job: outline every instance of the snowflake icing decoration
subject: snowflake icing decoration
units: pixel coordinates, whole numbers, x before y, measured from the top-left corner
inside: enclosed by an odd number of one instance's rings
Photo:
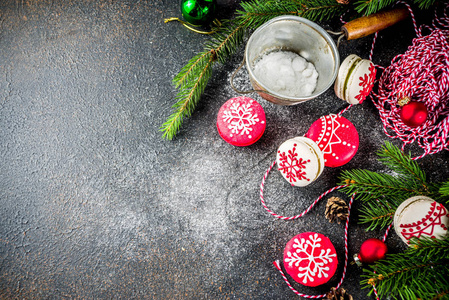
[[[252,126],[256,124],[260,121],[258,117],[257,113],[253,113],[253,109],[250,107],[252,102],[245,104],[241,104],[237,102],[231,105],[229,110],[224,111],[223,116],[223,121],[229,123],[228,127],[231,131],[231,138],[234,134],[247,135],[251,138],[250,134],[253,130]]]
[[[305,160],[298,157],[298,153],[296,152],[296,148],[297,144],[294,145],[293,149],[289,150],[288,149],[288,153],[283,152],[279,152],[279,169],[282,173],[286,174],[286,179],[291,183],[301,180],[305,180],[310,181],[310,179],[306,177],[306,172],[302,170],[306,169],[306,164],[311,160]]]
[[[368,76],[368,74],[364,74],[364,76],[359,78],[360,82],[359,84],[362,88],[359,92],[359,94],[355,97],[361,104],[370,93],[374,84],[374,82],[376,74],[376,69],[374,65],[370,63],[369,72],[370,72]]]
[[[329,248],[325,249],[319,249],[322,245],[320,243],[321,239],[316,232],[315,234],[311,234],[307,240],[303,238],[294,240],[293,248],[297,248],[295,252],[288,251],[285,261],[290,267],[294,266],[298,268],[298,278],[301,279],[303,283],[307,283],[308,281],[313,282],[316,277],[320,278],[324,277],[328,277],[329,266],[326,265],[333,261],[333,257],[336,257],[336,253],[329,253],[333,250]],[[308,261],[307,266],[303,267],[299,265],[304,261]],[[318,255],[315,250],[320,250]]]
[[[321,117],[322,124],[323,130],[322,128],[322,133],[319,137],[317,143],[320,147],[324,155],[330,155],[334,152],[332,148],[333,145],[337,145],[342,143],[342,138],[336,133],[342,125],[337,119],[339,115],[331,114],[330,115]],[[326,118],[331,120],[328,121],[329,127],[326,126]]]

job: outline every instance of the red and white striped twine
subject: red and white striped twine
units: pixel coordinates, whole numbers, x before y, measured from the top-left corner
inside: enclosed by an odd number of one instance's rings
[[[297,219],[301,217],[310,211],[319,201],[320,200],[328,194],[336,190],[347,186],[348,185],[343,185],[334,187],[328,190],[322,194],[304,211],[300,214],[293,216],[287,217],[277,214],[268,208],[264,200],[264,195],[263,197],[265,181],[268,176],[268,175],[272,168],[276,165],[276,161],[274,161],[269,167],[265,173],[262,179],[262,181],[260,187],[260,199],[263,206],[266,210],[269,213],[275,217],[284,220],[292,220]]]
[[[345,108],[341,110],[338,114],[340,116],[347,111],[354,105],[352,104],[349,105]]]
[[[275,160],[269,167],[263,177],[260,187],[260,199],[263,206],[266,210],[270,214],[275,217],[284,220],[292,220],[297,219],[301,217],[307,213],[324,197],[330,193],[336,190],[347,186],[347,185],[336,186],[326,191],[319,196],[305,211],[298,215],[290,217],[285,217],[281,215],[275,213],[266,206],[264,199],[264,187],[266,179],[269,173],[276,163]],[[351,198],[348,205],[348,215],[346,219],[345,228],[344,241],[345,239],[345,260],[344,267],[341,279],[336,288],[338,289],[342,284],[346,275],[348,259],[348,232],[350,213],[353,201],[355,197],[355,192]],[[274,264],[281,274],[284,280],[292,291],[299,296],[306,298],[322,298],[326,296],[326,294],[320,295],[309,295],[301,293],[292,287],[288,279],[285,275],[280,266],[279,261],[275,261]]]
[[[370,96],[378,110],[384,126],[384,132],[391,138],[399,138],[403,143],[402,150],[408,144],[416,142],[425,151],[422,155],[412,158],[416,159],[445,150],[449,150],[449,107],[447,107],[449,100],[449,30],[439,29],[436,25],[449,29],[449,17],[447,13],[448,4],[445,8],[442,17],[438,17],[435,9],[435,17],[432,23],[433,27],[425,26],[418,27],[413,12],[407,3],[401,1],[397,2],[406,5],[411,15],[416,37],[406,53],[396,56],[389,67],[375,66],[383,72],[378,82],[377,93],[373,91]],[[416,128],[412,128],[404,124],[399,116],[400,108],[397,104],[397,100],[406,95],[413,100],[425,103],[428,109],[428,118],[424,124]],[[276,164],[275,160],[269,167],[263,177],[260,187],[260,199],[265,210],[273,216],[283,220],[292,220],[300,218],[310,211],[320,200],[328,194],[347,185],[333,187],[322,194],[302,213],[294,216],[288,217],[277,214],[268,208],[264,200],[264,185],[269,173]],[[336,288],[338,289],[342,284],[346,275],[348,259],[348,230],[351,206],[355,197],[355,192],[351,197],[348,207],[348,214],[345,226],[345,262],[341,279]],[[275,260],[274,264],[288,286],[296,295],[306,298],[322,298],[327,295],[307,295],[299,292],[292,286],[282,270],[279,261]],[[369,58],[371,61],[377,37],[377,32],[374,36]],[[382,239],[384,243],[393,224],[393,221],[388,227]],[[422,32],[424,28],[432,32],[428,35],[423,37]],[[376,287],[373,285],[374,292],[377,300],[380,300]],[[341,115],[353,106],[349,105],[338,114]],[[341,22],[345,23],[341,16]],[[389,130],[395,132],[390,134]]]
[[[370,96],[377,109],[383,124],[385,134],[391,138],[398,138],[403,142],[402,149],[409,144],[415,143],[424,150],[423,154],[412,159],[416,159],[445,150],[449,150],[449,29],[449,18],[446,12],[449,5],[445,8],[442,18],[436,16],[432,24],[432,28],[428,26],[417,27],[413,12],[408,4],[401,2],[407,6],[410,12],[417,37],[413,40],[412,44],[404,54],[397,55],[392,61],[390,66],[386,68],[377,67],[384,70],[377,83],[377,92],[373,91]],[[428,118],[423,125],[413,128],[404,124],[400,117],[401,106],[397,105],[397,101],[404,96],[408,96],[413,100],[425,103],[428,110]],[[421,31],[425,28],[432,32],[427,36],[423,36]],[[375,34],[370,57],[371,58],[376,38]],[[437,25],[441,27],[446,29],[437,28]]]

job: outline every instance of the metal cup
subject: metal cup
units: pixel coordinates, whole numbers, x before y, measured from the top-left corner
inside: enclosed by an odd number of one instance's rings
[[[325,92],[334,82],[337,76],[340,63],[339,54],[336,45],[330,36],[322,27],[311,21],[301,17],[285,15],[277,17],[272,19],[258,28],[251,36],[246,44],[245,55],[244,59],[251,83],[254,89],[262,97],[267,100],[276,104],[285,105],[294,105],[314,98]],[[261,57],[270,52],[280,50],[291,51],[298,54],[314,65],[318,73],[317,86],[311,96],[286,96],[273,91],[270,87],[260,82],[254,74],[254,66]]]

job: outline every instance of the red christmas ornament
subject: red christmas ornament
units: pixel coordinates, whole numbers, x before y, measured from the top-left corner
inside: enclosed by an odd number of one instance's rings
[[[362,243],[359,253],[354,255],[354,260],[359,266],[363,263],[370,264],[385,258],[387,251],[387,247],[385,243],[380,240],[375,238],[371,238]]]
[[[428,114],[427,108],[425,104],[421,102],[411,101],[401,107],[400,116],[401,120],[407,125],[411,127],[417,127],[421,125],[426,121]]]

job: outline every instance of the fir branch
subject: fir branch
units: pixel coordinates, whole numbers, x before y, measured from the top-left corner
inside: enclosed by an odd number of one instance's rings
[[[245,2],[240,3],[243,10],[237,10],[237,15],[236,22],[245,22],[248,29],[255,29],[264,23],[270,20],[275,17],[282,15],[298,15],[298,4],[291,1],[279,1],[273,0],[269,1],[257,0]]]
[[[360,13],[362,13],[365,15],[369,15],[377,12],[397,2],[396,0],[385,0],[381,1],[377,0],[359,0],[354,3],[355,5],[355,10]]]
[[[350,195],[357,192],[356,198],[364,202],[360,212],[359,223],[368,224],[367,230],[380,229],[387,227],[392,221],[391,216],[400,204],[408,198],[419,195],[427,196],[438,201],[445,200],[449,202],[449,182],[447,185],[428,183],[426,181],[426,175],[418,165],[410,156],[403,153],[399,148],[388,142],[387,141],[377,153],[381,162],[394,172],[394,176],[389,174],[372,172],[373,171],[356,169],[343,171],[340,176],[340,185],[348,185],[341,190]]]
[[[447,182],[429,183],[429,188],[434,194],[432,198],[438,202],[449,204],[449,181],[445,181]]]
[[[364,269],[365,274],[361,276],[365,278],[361,283],[371,288],[375,284],[379,297],[390,296],[396,299],[430,299],[438,297],[443,297],[449,286],[449,279],[447,275],[449,271],[449,238],[442,240],[426,238],[411,241],[411,246],[405,252],[397,254],[387,254],[386,259],[378,261],[367,269]]]
[[[384,228],[390,225],[393,220],[393,215],[394,217],[395,210],[388,202],[379,200],[378,202],[371,202],[365,203],[363,207],[360,210],[360,214],[359,223],[364,224],[370,223],[367,230],[372,230],[380,228]]]
[[[359,0],[354,3],[356,11],[364,15],[368,15],[379,12],[381,10],[393,5],[398,1],[394,0],[381,0],[383,1],[375,0]],[[417,5],[419,9],[428,9],[433,5],[437,3],[437,0],[413,0],[412,2]]]
[[[426,194],[427,193],[412,183],[388,174],[383,174],[374,172],[367,170],[356,169],[352,170],[347,170],[343,171],[340,177],[341,179],[340,185],[349,185],[341,190],[349,194],[356,192],[359,200],[366,201],[374,200],[385,197],[389,201],[393,201],[390,203],[400,203],[404,200],[413,195]]]
[[[440,189],[439,187],[439,192],[442,196],[449,197],[449,181],[445,181],[447,182],[442,183]]]
[[[396,147],[390,142],[385,142],[381,149],[376,153],[380,157],[379,159],[382,163],[393,171],[397,172],[399,176],[405,180],[409,180],[414,181],[422,186],[424,190],[428,191],[428,187],[426,181],[426,175],[419,166],[416,161],[412,160],[410,154],[406,155],[400,148]]]
[[[245,35],[249,30],[253,30],[274,17],[287,14],[299,15],[312,20],[321,20],[330,18],[342,12],[347,8],[333,0],[283,0],[285,1],[271,0],[266,1],[260,0],[254,0],[240,3],[243,10],[238,10],[236,20],[223,20],[221,28],[212,28],[215,33],[205,45],[205,50],[194,57],[187,63],[173,79],[173,83],[179,90],[176,97],[177,103],[172,107],[176,110],[160,128],[163,133],[163,138],[171,140],[178,132],[184,117],[190,117],[197,104],[200,99],[211,76],[212,66],[216,60],[223,64],[238,50],[244,39]]]
[[[238,11],[244,19],[251,19],[251,23],[249,23],[249,27],[257,27],[274,17],[282,15],[296,15],[315,21],[319,21],[328,20],[343,13],[347,8],[347,6],[340,4],[334,0],[287,0],[281,1],[273,0],[269,1],[257,0],[249,2],[243,2],[241,5],[244,11]]]
[[[184,118],[185,117],[190,117],[196,107],[207,84],[212,75],[212,66],[217,59],[223,63],[227,58],[235,52],[238,46],[243,40],[243,24],[234,28],[228,21],[224,21],[220,30],[216,29],[217,33],[216,37],[211,40],[206,46],[204,52],[198,54],[189,61],[173,79],[173,83],[179,90],[175,99],[178,101],[173,107],[175,111],[161,127],[160,129],[163,133],[163,138],[170,140],[177,134]],[[219,37],[224,37],[221,41]],[[227,32],[227,35],[222,34]]]
[[[438,1],[436,0],[414,0],[413,2],[418,5],[419,8],[422,9],[428,9]]]
[[[223,26],[219,29],[217,29],[217,32],[206,45],[206,49],[215,53],[219,61],[224,64],[228,58],[236,52],[243,41],[244,37],[246,23],[244,22],[237,26],[233,26],[233,24],[228,20],[223,21]]]
[[[195,79],[195,75],[202,72],[205,68],[209,61],[210,57],[210,51],[206,51],[198,54],[193,57],[181,70],[173,79],[172,82],[176,88],[180,86]]]
[[[178,131],[182,123],[184,117],[190,117],[200,98],[202,93],[203,93],[208,80],[210,79],[212,71],[212,66],[215,59],[215,53],[209,51],[206,55],[199,55],[203,58],[201,59],[208,58],[207,62],[199,75],[192,81],[186,82],[180,89],[175,100],[179,101],[172,107],[176,110],[161,127],[160,131],[163,131],[163,138],[171,140]],[[184,75],[180,77],[188,76],[189,75]]]
[[[425,255],[440,256],[444,257],[449,258],[449,238],[442,239],[423,238],[419,239],[413,239],[410,241],[411,249],[408,250],[416,255]]]
[[[337,1],[333,0],[309,0],[307,1],[303,0],[298,2],[301,6],[301,12],[300,16],[309,19],[319,21],[328,20],[336,16],[338,16],[348,9],[346,5],[340,5]]]

